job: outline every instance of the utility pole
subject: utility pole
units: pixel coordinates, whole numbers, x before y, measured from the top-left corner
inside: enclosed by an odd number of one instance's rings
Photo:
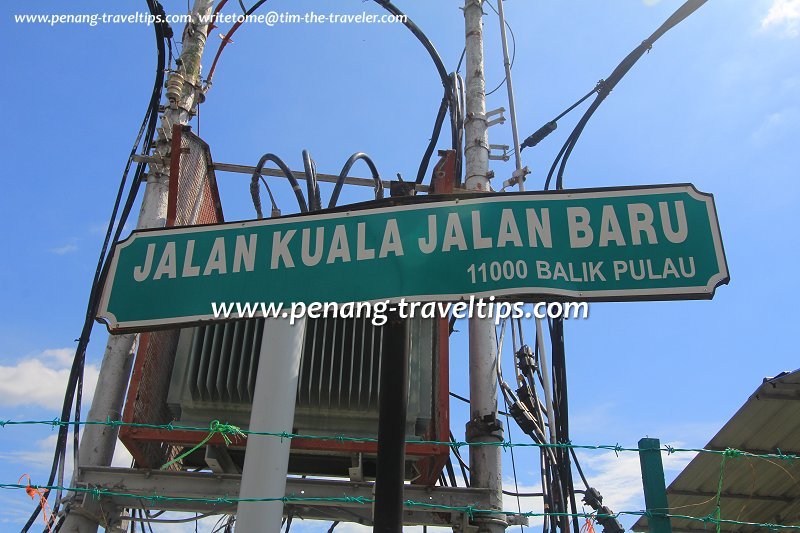
[[[464,12],[465,22],[465,32],[466,78],[465,163],[466,189],[485,192],[490,190],[488,171],[489,150],[485,109],[485,87],[482,24],[483,0],[465,0]],[[468,442],[498,442],[504,439],[503,427],[497,418],[497,374],[496,369],[497,347],[493,319],[472,317],[469,324],[470,420],[467,424],[466,435]],[[490,508],[500,511],[502,506],[501,450],[499,446],[470,446],[471,487],[491,489]],[[475,518],[479,532],[500,533],[508,526],[503,515],[482,515]]]
[[[143,200],[137,223],[137,229],[164,227],[166,221],[172,124],[187,124],[197,103],[202,96],[200,85],[201,56],[204,48],[213,0],[195,0],[191,20],[184,29],[183,46],[178,69],[170,74],[166,84],[168,105],[162,116],[153,155],[160,162],[150,166]],[[137,336],[133,334],[110,335],[103,357],[97,385],[88,416],[88,421],[103,421],[110,417],[113,421],[120,418],[133,361]],[[80,480],[80,466],[110,466],[118,437],[118,426],[89,425],[84,428],[79,450],[79,463],[73,476],[73,483]],[[70,511],[61,530],[65,533],[96,533],[99,524],[104,521],[98,501],[88,497],[80,501],[74,498],[69,507]]]
[[[250,432],[292,432],[297,394],[297,387],[303,348],[306,319],[301,319],[293,323],[287,318],[267,318],[265,322],[256,377],[249,427]],[[247,441],[239,498],[244,500],[275,497],[276,501],[240,501],[237,507],[236,532],[280,533],[284,506],[281,500],[285,495],[291,439],[279,439],[272,436],[249,434]]]

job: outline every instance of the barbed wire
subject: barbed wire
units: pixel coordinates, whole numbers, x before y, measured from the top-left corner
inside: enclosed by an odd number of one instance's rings
[[[225,438],[229,435],[238,436],[256,435],[288,439],[319,440],[344,442],[377,443],[379,439],[372,437],[357,437],[342,435],[318,435],[287,432],[252,431],[229,424],[225,424],[215,420],[205,427],[169,423],[163,424],[139,423],[108,419],[104,421],[64,421],[56,418],[51,420],[0,420],[0,429],[9,426],[38,425],[54,427],[97,425],[171,431],[187,431],[208,433],[210,438],[217,434]],[[561,448],[581,450],[597,450],[612,451],[616,453],[650,451],[634,447],[628,447],[617,444],[604,444],[596,445],[567,443],[548,443],[497,441],[491,442],[445,441],[417,439],[408,439],[405,444],[437,445],[457,449],[464,447],[492,446],[505,448]],[[790,463],[800,459],[800,455],[782,453],[778,448],[775,453],[754,453],[733,448],[720,449],[688,448],[663,445],[659,450],[669,455],[676,453],[703,453],[729,457],[738,456],[766,459],[784,460]]]
[[[32,488],[36,490],[47,491],[58,490],[86,494],[98,499],[105,497],[128,498],[151,503],[166,502],[190,502],[210,504],[237,504],[241,502],[253,503],[260,502],[282,502],[286,504],[299,503],[345,503],[365,505],[372,505],[376,500],[360,496],[322,497],[289,495],[284,497],[248,498],[221,496],[215,498],[182,496],[174,496],[155,494],[140,494],[121,492],[95,487],[68,487],[56,485],[37,485],[13,483],[1,483],[0,489],[17,489],[26,490]],[[589,513],[524,512],[478,508],[474,506],[455,506],[410,500],[404,500],[403,505],[409,508],[423,508],[462,513],[472,519],[478,515],[501,515],[509,517],[542,518],[546,517],[561,518],[565,517],[590,518],[619,518],[620,516],[661,517],[703,522],[707,524],[760,527],[771,530],[800,530],[800,525],[790,525],[770,523],[761,523],[718,518],[712,514],[699,517],[651,510],[635,511],[622,511],[611,514]]]

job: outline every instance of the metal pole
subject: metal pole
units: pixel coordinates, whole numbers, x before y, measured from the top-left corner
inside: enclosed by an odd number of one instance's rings
[[[299,373],[305,330],[305,319],[301,319],[292,324],[288,319],[272,318],[265,321],[251,413],[249,430],[256,432],[291,432],[293,427]],[[281,498],[285,496],[291,440],[262,435],[252,435],[248,436],[239,498]],[[283,502],[279,500],[270,502],[239,502],[237,509],[236,532],[279,533],[283,515]]]
[[[648,529],[650,533],[672,533],[670,518],[666,516],[669,512],[669,504],[666,492],[665,480],[659,439],[649,438],[642,438],[638,443],[644,495],[647,512],[651,513],[648,519]]]
[[[208,20],[214,0],[194,0],[193,18],[184,31],[184,45],[181,56],[182,65],[178,71],[171,74],[167,82],[169,106],[162,116],[162,126],[158,131],[155,152],[163,164],[151,164],[143,200],[138,219],[137,229],[164,227],[166,219],[168,188],[170,139],[172,130],[167,124],[187,124],[200,93],[199,86],[200,60],[205,42],[207,27],[201,20]],[[87,419],[91,421],[118,420],[121,414],[135,351],[136,334],[110,335],[104,354],[95,392]],[[80,480],[80,466],[110,466],[118,435],[118,426],[90,425],[84,428],[79,451],[79,465],[74,476],[74,482]],[[86,497],[82,502],[74,501],[69,504],[70,511],[61,530],[65,533],[96,533],[99,523],[106,523],[97,501]]]
[[[516,173],[520,192],[525,190],[524,183],[525,175],[522,171],[520,148],[516,117],[514,93],[512,81],[511,64],[509,59],[504,12],[504,0],[497,0],[501,40],[505,71],[507,94],[508,94],[509,110],[513,141]]]
[[[405,433],[407,413],[408,388],[409,340],[408,321],[395,317],[385,324],[384,343],[381,355],[378,434],[378,447],[375,490],[374,522],[373,531],[377,533],[403,533],[403,501],[405,474]]]
[[[542,382],[545,398],[545,404],[547,415],[550,441],[551,445],[556,443],[555,427],[555,417],[552,396],[552,391],[550,383],[550,376],[543,336],[542,325],[542,320],[537,318],[535,323],[536,329],[536,337],[539,353],[539,362],[541,370]]]
[[[485,88],[482,25],[482,0],[465,0],[464,13],[465,20],[466,90],[465,147],[465,188],[477,191],[489,191],[488,166],[489,151],[485,110]],[[497,353],[494,323],[492,319],[473,317],[469,323],[470,418],[466,428],[467,440],[471,442],[495,442],[504,440],[503,429],[497,417],[497,378],[495,364]],[[497,446],[472,446],[469,451],[471,472],[471,486],[491,489],[490,508],[502,510],[501,449]],[[474,518],[480,532],[502,532],[507,525],[502,515],[482,515]]]

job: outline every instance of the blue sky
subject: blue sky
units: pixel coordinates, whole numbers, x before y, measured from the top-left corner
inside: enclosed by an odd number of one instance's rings
[[[712,301],[592,304],[590,319],[570,321],[565,329],[574,442],[634,444],[644,435],[690,446],[703,446],[765,377],[799,367],[796,348],[798,235],[800,99],[800,0],[713,0],[657,42],[621,82],[589,123],[569,163],[566,188],[690,182],[715,198],[732,281]],[[2,4],[0,43],[4,52],[0,141],[5,180],[0,202],[2,260],[0,267],[0,419],[56,417],[63,383],[80,327],[98,250],[119,177],[149,95],[155,62],[152,29],[138,25],[56,26],[14,24],[14,13],[128,13],[145,10],[144,1],[124,0],[118,2],[41,0],[34,3]],[[253,165],[264,151],[276,152],[294,168],[301,168],[301,149],[310,149],[320,172],[337,173],[351,152],[368,152],[384,176],[412,179],[429,136],[442,87],[425,51],[401,25],[245,25],[225,52],[201,113],[200,129],[216,161]],[[520,133],[525,137],[589,90],[682,3],[674,0],[554,1],[507,0],[506,13],[517,37],[514,76]],[[454,69],[463,46],[463,20],[457,0],[396,0],[433,41],[449,70]],[[14,482],[25,472],[43,482],[53,435],[49,430],[0,429],[0,482]],[[637,460],[592,453],[585,458],[593,480],[615,510],[642,508]],[[555,134],[522,154],[532,171],[527,189],[540,188],[550,163],[579,114],[562,119]],[[358,0],[271,0],[264,9],[282,12],[380,13],[378,5]],[[253,218],[246,176],[218,174],[227,220]],[[496,15],[486,9],[487,86],[494,87],[503,77]],[[31,504],[23,492],[1,494],[0,531],[14,531]],[[453,391],[466,395],[466,334],[455,334],[451,347]],[[88,351],[90,377],[98,366],[107,334],[98,324]],[[517,464],[523,486],[537,485],[531,454],[520,454]],[[286,182],[273,186],[285,214],[295,206]],[[492,127],[489,142],[511,144],[509,124]],[[454,402],[454,433],[462,434],[466,411]],[[345,191],[339,203],[368,199],[370,191]],[[489,97],[487,108],[508,107],[503,89]],[[185,0],[165,0],[167,13],[184,13]],[[498,178],[509,178],[513,163],[493,163]],[[670,462],[668,476],[675,475],[686,459]],[[208,38],[213,52],[223,27]]]

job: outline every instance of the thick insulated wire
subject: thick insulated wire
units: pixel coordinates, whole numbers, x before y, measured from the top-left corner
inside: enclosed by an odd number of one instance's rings
[[[295,176],[282,159],[271,153],[265,153],[259,160],[251,177],[250,190],[256,212],[259,218],[263,217],[261,206],[259,190],[259,181],[263,168],[268,160],[276,164],[289,181],[295,194],[301,212],[308,212],[308,207],[300,186]]]

